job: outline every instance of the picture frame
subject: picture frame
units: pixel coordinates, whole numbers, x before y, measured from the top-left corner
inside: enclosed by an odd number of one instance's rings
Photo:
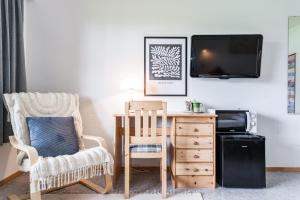
[[[144,96],[187,96],[187,37],[144,37]]]
[[[296,53],[295,53],[288,55],[288,113],[295,113],[295,90],[296,72]]]

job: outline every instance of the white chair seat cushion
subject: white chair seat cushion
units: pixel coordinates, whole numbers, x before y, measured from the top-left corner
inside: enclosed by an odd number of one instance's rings
[[[82,150],[75,154],[71,155],[65,155],[54,157],[45,157],[47,158],[39,157],[38,162],[33,165],[30,170],[31,174],[31,182],[34,182],[36,186],[35,189],[37,191],[45,190],[61,186],[79,181],[81,179],[87,179],[91,178],[95,176],[106,175],[113,175],[113,159],[111,155],[104,147],[100,147],[93,148]]]
[[[162,146],[163,145],[157,144],[131,144],[130,147],[130,151],[136,153],[152,153],[161,152]]]

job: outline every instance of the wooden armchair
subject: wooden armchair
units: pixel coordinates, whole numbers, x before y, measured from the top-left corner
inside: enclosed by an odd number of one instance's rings
[[[30,195],[23,195],[19,196],[11,195],[7,198],[11,200],[26,199],[41,200],[41,192],[46,193],[67,186],[74,184],[78,182],[87,187],[99,193],[106,193],[112,189],[112,181],[111,176],[113,172],[113,159],[109,152],[105,149],[106,145],[104,139],[100,137],[84,135],[82,133],[82,123],[79,111],[79,99],[78,95],[59,93],[15,93],[11,94],[4,94],[5,103],[9,112],[14,134],[10,139],[11,145],[19,151],[17,158],[18,167],[22,171],[30,173]],[[80,151],[72,155],[63,155],[65,160],[69,160],[82,162],[87,161],[82,157],[93,155],[95,159],[93,162],[85,163],[84,168],[77,166],[73,166],[74,162],[68,166],[66,162],[62,162],[64,166],[60,166],[60,162],[56,161],[58,170],[56,175],[50,174],[42,176],[37,179],[33,178],[38,170],[37,166],[41,167],[43,163],[51,164],[47,158],[40,157],[37,151],[34,147],[30,146],[30,142],[28,130],[26,122],[26,117],[67,117],[72,116],[74,119],[74,124],[79,141]],[[101,187],[86,179],[101,175],[105,176],[105,186]],[[97,147],[85,149],[83,140],[91,140],[97,143]],[[51,157],[51,160],[59,159],[59,157]],[[46,174],[43,170],[39,174]],[[62,169],[63,167],[65,171],[58,171]],[[42,168],[46,169],[47,167]]]
[[[132,101],[125,104],[125,189],[124,194],[125,198],[129,198],[130,194],[129,190],[130,184],[130,159],[133,158],[157,158],[161,159],[161,174],[162,190],[161,188],[162,197],[165,198],[167,194],[167,158],[166,135],[167,113],[167,103],[159,101]],[[135,121],[135,136],[130,136],[130,122],[129,117],[133,111],[134,115]],[[162,133],[160,136],[157,132],[157,118],[158,112],[162,112]],[[149,124],[149,118],[151,119]]]

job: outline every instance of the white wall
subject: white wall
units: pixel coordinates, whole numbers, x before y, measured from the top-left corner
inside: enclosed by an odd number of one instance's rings
[[[138,78],[142,85],[143,79],[143,42],[144,36],[188,36],[190,46],[190,36],[194,34],[226,34],[259,33],[264,35],[264,40],[262,66],[262,73],[260,79],[234,79],[230,80],[206,79],[193,79],[188,76],[188,96],[200,100],[208,106],[218,108],[242,108],[256,110],[259,114],[259,134],[267,136],[267,166],[300,166],[300,137],[298,133],[300,128],[300,117],[296,115],[287,115],[287,47],[288,15],[300,15],[300,2],[296,0],[267,0],[263,1],[259,0],[244,1],[236,0],[219,1],[215,0],[163,0],[153,0],[149,1],[131,0],[25,0],[25,12],[27,63],[28,86],[30,90],[43,92],[52,91],[78,92],[81,97],[81,109],[85,132],[105,137],[112,148],[114,129],[112,113],[123,111],[123,103],[128,97],[119,89],[121,81],[125,78]],[[184,97],[169,97],[163,98],[157,97],[168,101],[169,110],[184,110]],[[142,98],[142,91],[136,96]]]

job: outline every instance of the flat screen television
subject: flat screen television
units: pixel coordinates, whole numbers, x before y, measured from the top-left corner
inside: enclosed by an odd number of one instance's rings
[[[260,75],[262,48],[263,36],[261,35],[193,35],[191,40],[191,66],[190,73],[191,77],[223,78],[258,78]]]

